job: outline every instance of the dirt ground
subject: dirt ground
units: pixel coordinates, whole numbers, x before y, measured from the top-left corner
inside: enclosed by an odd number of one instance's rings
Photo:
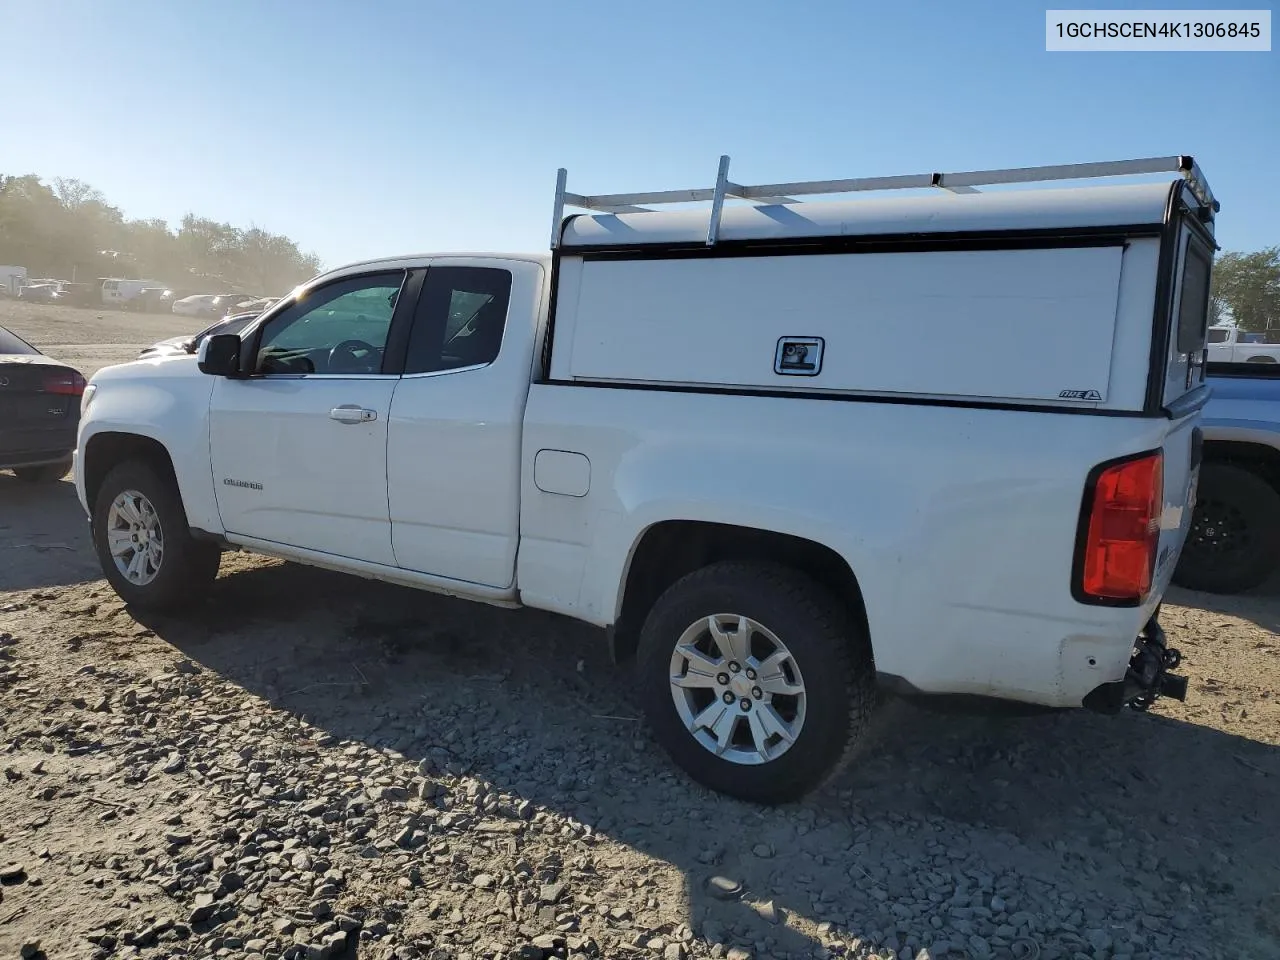
[[[867,749],[841,780],[805,802],[769,811],[705,792],[674,771],[636,718],[627,669],[610,665],[595,633],[570,621],[531,611],[507,612],[268,560],[227,553],[210,599],[181,617],[141,616],[125,608],[100,578],[70,481],[35,488],[0,473],[0,957],[74,958],[140,956],[364,958],[724,957],[1033,958],[1280,958],[1280,585],[1234,599],[1175,593],[1161,618],[1192,682],[1188,701],[1108,718],[1077,711],[1022,719],[941,715],[887,702]],[[89,372],[159,338],[193,330],[189,319],[0,305],[0,323]]]
[[[156,341],[184,334],[194,334],[210,323],[207,319],[174,315],[170,313],[129,313],[113,310],[76,308],[38,304],[0,298],[0,325],[12,331],[42,351],[72,364],[87,378],[102,367],[135,359],[140,349]]]

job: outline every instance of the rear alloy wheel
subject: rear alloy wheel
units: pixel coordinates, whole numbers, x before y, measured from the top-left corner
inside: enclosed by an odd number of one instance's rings
[[[1224,463],[1208,463],[1202,466],[1192,521],[1173,578],[1178,585],[1191,589],[1223,594],[1236,593],[1259,585],[1271,575],[1280,560],[1280,493],[1259,475],[1245,468]]]
[[[839,769],[869,720],[875,700],[874,674],[865,637],[841,602],[819,585],[793,570],[772,565],[724,562],[698,570],[677,582],[658,599],[647,619],[640,639],[639,664],[645,711],[657,739],[686,773],[710,788],[746,800],[775,804],[797,799],[825,782]]]
[[[692,623],[679,638],[670,661],[670,690],[676,710],[690,735],[712,754],[736,764],[757,765],[777,759],[793,745],[803,729],[807,703],[804,681],[791,651],[767,627],[743,615],[716,614]]]
[[[218,546],[192,538],[183,507],[174,485],[144,462],[124,462],[110,471],[99,489],[93,513],[93,541],[106,579],[125,602],[141,609],[176,609],[195,601],[217,574],[221,554]]]
[[[19,480],[31,483],[49,483],[61,480],[71,469],[72,461],[70,459],[55,463],[36,466],[15,468],[13,472]]]

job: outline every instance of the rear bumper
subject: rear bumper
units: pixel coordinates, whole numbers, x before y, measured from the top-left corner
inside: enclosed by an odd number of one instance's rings
[[[1009,615],[956,607],[950,622],[952,643],[919,643],[915,649],[927,649],[934,655],[915,658],[910,671],[894,669],[888,659],[877,659],[879,681],[890,690],[911,697],[936,699],[942,697],[1000,701],[1032,708],[1114,710],[1148,693],[1172,695],[1179,680],[1162,691],[1164,672],[1174,667],[1168,663],[1152,677],[1152,658],[1166,649],[1158,621],[1158,593],[1142,608],[1097,608],[1082,611],[1093,619],[1052,622],[1042,614]]]
[[[1154,614],[1135,642],[1134,651],[1124,679],[1101,684],[1084,697],[1082,705],[1096,712],[1114,714],[1127,705],[1135,709],[1145,710],[1160,697],[1167,696],[1181,701],[1186,699],[1187,678],[1168,672],[1177,667],[1181,660],[1180,652],[1167,646],[1164,633]]]

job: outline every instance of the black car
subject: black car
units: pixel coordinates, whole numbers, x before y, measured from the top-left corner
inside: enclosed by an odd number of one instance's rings
[[[62,479],[70,468],[75,447],[81,400],[86,384],[85,378],[76,370],[45,355],[5,328],[0,327],[0,469],[12,469],[19,479],[31,482],[48,482]]]

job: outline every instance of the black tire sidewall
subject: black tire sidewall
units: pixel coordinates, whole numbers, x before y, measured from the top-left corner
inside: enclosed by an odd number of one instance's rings
[[[1211,499],[1228,504],[1243,515],[1250,531],[1251,543],[1248,549],[1231,556],[1227,563],[1210,553],[1197,551],[1192,541],[1184,545],[1174,577],[1175,582],[1187,588],[1217,593],[1235,593],[1257,586],[1267,579],[1280,560],[1280,495],[1268,481],[1245,467],[1222,463],[1208,463],[1201,468],[1198,500],[1205,503]]]
[[[750,801],[774,803],[797,799],[820,784],[839,763],[850,739],[854,697],[865,694],[853,685],[868,678],[855,675],[856,650],[861,638],[840,603],[815,584],[783,568],[727,563],[705,568],[674,584],[654,605],[642,631],[637,659],[644,709],[655,736],[679,767],[709,788]],[[669,680],[670,659],[680,635],[697,620],[719,613],[746,615],[775,633],[791,651],[806,687],[806,718],[798,740],[779,758],[760,765],[739,765],[715,756],[695,740],[674,708]]]
[[[112,469],[105,478],[98,492],[92,515],[93,542],[104,574],[117,594],[128,604],[143,609],[168,609],[189,600],[193,587],[216,576],[216,549],[212,574],[208,572],[208,552],[214,548],[191,539],[183,506],[175,486],[146,463],[126,462]],[[121,492],[132,489],[145,496],[156,510],[163,536],[164,551],[160,569],[154,579],[146,585],[132,584],[116,567],[105,536],[107,517],[113,501]]]

